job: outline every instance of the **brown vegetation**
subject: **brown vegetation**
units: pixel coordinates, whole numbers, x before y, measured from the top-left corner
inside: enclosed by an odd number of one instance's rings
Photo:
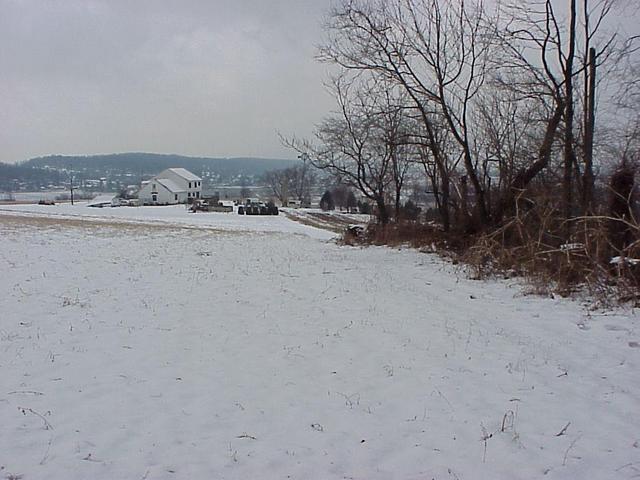
[[[626,167],[612,175],[608,212],[565,219],[561,211],[561,199],[541,194],[533,206],[517,211],[500,226],[472,233],[457,231],[444,232],[440,225],[434,223],[398,222],[389,225],[371,224],[360,237],[348,232],[343,236],[345,244],[404,245],[443,255],[468,268],[471,276],[476,279],[517,277],[525,279],[532,292],[539,294],[558,294],[565,296],[578,292],[589,294],[599,305],[619,301],[640,303],[640,225],[634,216],[633,173]],[[572,234],[570,242],[565,241],[568,221]]]

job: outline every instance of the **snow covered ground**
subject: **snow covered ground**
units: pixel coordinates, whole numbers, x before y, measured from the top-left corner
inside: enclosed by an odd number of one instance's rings
[[[63,219],[81,219],[94,222],[119,222],[168,225],[200,228],[204,227],[228,231],[276,232],[297,233],[321,239],[333,238],[335,234],[316,228],[311,228],[289,220],[284,215],[274,216],[253,216],[239,215],[235,213],[192,213],[183,205],[144,207],[138,207],[98,208],[88,207],[86,202],[76,202],[76,204],[59,203],[55,205],[40,205],[34,204],[12,205],[0,205],[0,214],[7,213],[12,215],[35,216],[44,216]]]
[[[180,213],[171,209],[108,209],[91,212],[92,222],[69,206],[47,207],[37,216],[31,206],[0,213],[0,425],[0,478],[45,479],[343,479],[427,479],[636,478],[640,472],[640,322],[635,312],[590,312],[570,301],[523,296],[516,285],[468,280],[438,258],[410,250],[340,247],[319,231],[277,216],[270,218]],[[107,221],[102,215],[132,215]]]

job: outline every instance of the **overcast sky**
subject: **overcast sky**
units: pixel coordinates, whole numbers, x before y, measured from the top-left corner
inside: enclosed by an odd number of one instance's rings
[[[47,154],[86,154],[139,151],[223,157],[240,156],[295,158],[295,154],[281,145],[276,132],[309,138],[315,124],[333,108],[333,101],[322,85],[327,78],[326,66],[315,62],[316,46],[323,39],[322,22],[332,0],[0,0],[0,162],[13,162]],[[639,0],[621,0],[630,7],[625,15],[616,14],[615,23],[625,24],[630,33],[638,34]]]
[[[276,131],[308,137],[316,123],[331,109],[332,101],[324,89],[325,67],[314,61],[315,47],[322,39],[321,21],[331,1],[321,0],[0,0],[0,161],[13,162],[48,154],[86,154],[137,151],[212,156],[252,156],[294,158],[295,154],[281,146]]]

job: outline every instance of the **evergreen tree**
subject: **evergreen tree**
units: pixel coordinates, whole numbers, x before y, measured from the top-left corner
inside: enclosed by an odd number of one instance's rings
[[[334,210],[335,206],[332,196],[331,192],[329,190],[325,191],[320,201],[320,208],[325,211],[332,210]]]

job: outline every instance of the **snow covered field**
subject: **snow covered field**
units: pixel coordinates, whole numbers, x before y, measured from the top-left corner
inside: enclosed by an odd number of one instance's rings
[[[410,250],[340,247],[331,241],[331,235],[286,219],[178,212],[175,208],[84,210],[72,206],[15,207],[14,213],[0,212],[0,425],[0,478],[45,479],[427,479],[636,478],[640,473],[640,321],[635,312],[588,312],[574,302],[524,296],[516,285],[471,281],[437,258]]]
[[[75,205],[61,203],[54,205],[39,205],[35,204],[21,205],[0,205],[0,214],[9,213],[13,215],[36,216],[44,216],[63,219],[81,219],[94,222],[119,222],[148,224],[152,223],[157,225],[208,228],[230,231],[276,232],[299,233],[321,239],[333,238],[335,234],[315,228],[310,228],[288,220],[283,215],[275,216],[247,216],[234,213],[192,213],[183,205],[145,207],[95,208],[87,206],[86,202],[76,202]]]

